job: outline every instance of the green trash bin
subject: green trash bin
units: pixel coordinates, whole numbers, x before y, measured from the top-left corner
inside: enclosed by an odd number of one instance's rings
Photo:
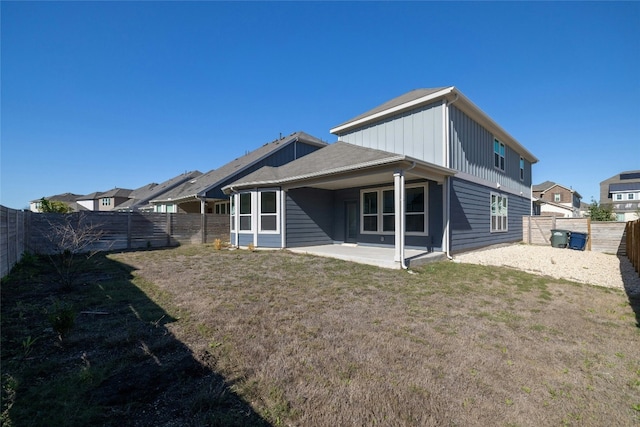
[[[559,248],[566,248],[569,241],[569,237],[571,232],[568,230],[551,229],[551,243],[552,247]]]

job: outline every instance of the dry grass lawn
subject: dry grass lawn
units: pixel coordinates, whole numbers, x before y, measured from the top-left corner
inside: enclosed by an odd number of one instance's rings
[[[200,246],[174,250],[113,255],[114,259],[132,266],[139,277],[168,293],[180,319],[167,327],[204,364],[223,375],[236,392],[271,423],[285,425],[352,426],[373,425],[415,426],[442,425],[480,426],[495,425],[533,426],[548,425],[637,425],[640,421],[640,335],[633,309],[623,292],[564,282],[501,268],[439,263],[408,272],[386,270],[346,262],[280,252],[215,251]]]
[[[98,260],[73,291],[60,292],[48,284],[46,275],[24,267],[2,286],[3,425],[73,425],[193,426],[228,425],[339,426],[540,426],[544,425],[623,426],[640,425],[640,301],[631,300],[624,292],[522,273],[512,269],[442,262],[407,271],[390,270],[280,251],[216,251],[210,246],[188,246],[174,249],[111,254]],[[54,299],[70,301],[78,313],[75,327],[61,341],[50,331],[41,313]],[[32,346],[25,337],[38,338]]]

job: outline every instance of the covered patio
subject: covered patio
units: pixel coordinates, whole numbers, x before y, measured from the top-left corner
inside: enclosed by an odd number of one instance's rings
[[[292,248],[288,248],[289,252],[307,254],[338,259],[385,268],[396,269],[402,269],[401,263],[394,261],[395,247],[388,247],[370,246],[351,244],[334,244],[332,245],[320,245]],[[446,255],[442,252],[429,252],[421,250],[407,248],[405,251],[405,265],[408,267],[414,267],[431,262],[441,261],[446,259]]]

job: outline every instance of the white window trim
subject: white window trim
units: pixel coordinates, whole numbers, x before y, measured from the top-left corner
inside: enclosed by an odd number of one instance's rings
[[[491,233],[501,233],[508,232],[508,220],[509,204],[507,195],[493,192],[490,192],[490,213],[489,224]],[[498,229],[493,229],[493,217],[494,217],[492,209],[492,202],[494,196],[507,201],[506,215],[494,215],[499,218],[505,218],[504,224],[504,228]]]
[[[256,214],[257,215],[258,231],[261,234],[280,234],[280,198],[280,194],[282,192],[278,189],[269,189],[265,188],[257,191],[257,195],[258,207]],[[264,192],[274,192],[276,197],[275,203],[276,211],[275,213],[262,214],[262,198],[260,194]],[[276,219],[276,230],[262,230],[262,222],[261,220],[263,215],[266,216],[274,216]]]
[[[392,215],[389,213],[384,214],[383,203],[383,192],[390,190],[394,191],[394,186],[386,186],[384,187],[379,187],[363,189],[360,190],[360,233],[367,235],[395,235],[395,231],[383,231],[383,220],[385,215]],[[374,216],[371,214],[364,214],[364,193],[373,193],[377,193],[378,212],[375,214],[378,219],[378,231],[364,231],[364,216]],[[410,236],[429,236],[428,221],[429,216],[428,195],[428,183],[405,184],[405,193],[407,189],[423,187],[424,191],[424,209],[423,213],[414,212],[410,213],[405,212],[405,215],[415,215],[424,214],[424,232],[405,232],[405,235]],[[393,214],[395,218],[395,210]]]

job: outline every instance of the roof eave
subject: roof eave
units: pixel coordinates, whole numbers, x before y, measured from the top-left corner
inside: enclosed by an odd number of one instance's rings
[[[225,186],[222,190],[225,194],[229,194],[236,190],[258,187],[280,185],[322,177],[328,177],[353,171],[367,169],[401,162],[405,162],[414,166],[418,163],[431,169],[434,169],[444,175],[452,176],[456,174],[455,170],[436,165],[427,164],[421,161],[405,156],[395,156],[387,158],[371,161],[353,165],[307,174],[288,177],[265,180],[253,181],[237,184],[232,184]]]
[[[338,135],[345,130],[352,128],[361,126],[366,123],[379,120],[381,118],[388,116],[393,115],[405,110],[410,109],[429,102],[434,101],[451,93],[455,89],[454,86],[450,86],[441,90],[405,103],[401,104],[365,117],[339,125],[331,129],[329,133]]]

